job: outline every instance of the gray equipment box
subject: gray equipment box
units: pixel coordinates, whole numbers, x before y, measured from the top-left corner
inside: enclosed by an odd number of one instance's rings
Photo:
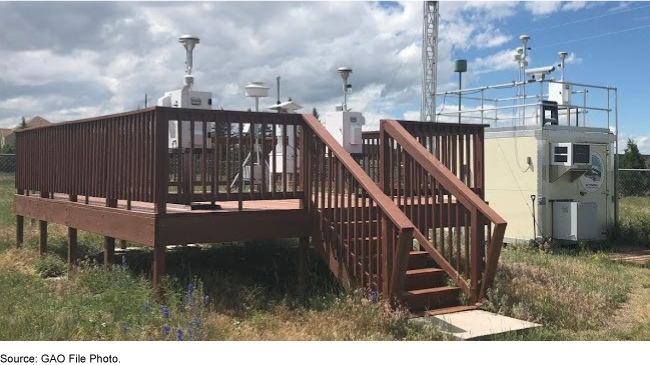
[[[601,239],[601,233],[598,228],[597,221],[597,208],[596,203],[591,202],[587,203],[573,202],[553,202],[553,239],[576,241],[583,240],[596,240]]]

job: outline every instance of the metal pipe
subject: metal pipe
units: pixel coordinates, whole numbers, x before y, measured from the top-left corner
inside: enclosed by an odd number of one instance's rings
[[[528,83],[528,81],[518,81],[505,84],[492,85],[473,88],[461,90],[453,90],[442,92],[436,93],[437,96],[441,95],[452,94],[457,94],[458,92],[469,93],[467,92],[486,90],[495,89],[499,89],[519,86]],[[569,85],[580,87],[584,87],[605,90],[616,90],[616,87],[604,86],[576,83],[572,82],[558,81],[551,79],[547,80],[538,81],[547,83],[551,82]]]
[[[514,109],[524,107],[528,107],[541,105],[537,101],[536,103],[532,103],[520,105],[513,105],[498,107],[483,109],[485,111],[493,111],[499,109],[499,110],[504,109]],[[605,108],[589,107],[589,106],[584,109],[598,111],[609,112],[614,111],[610,108]],[[463,110],[462,113],[478,113],[483,110],[473,109],[475,110]],[[449,110],[447,113],[453,113],[453,115],[457,115],[458,111]],[[578,108],[580,106],[573,105],[567,105],[567,107]],[[436,114],[441,115],[441,112]]]
[[[616,169],[618,166],[618,158],[619,154],[618,139],[619,132],[618,125],[618,104],[617,89],[614,89],[615,103],[615,137],[616,135],[615,144],[615,164],[614,168]],[[619,176],[618,171],[615,170],[614,189],[614,200],[615,204],[614,211],[614,221],[616,225],[618,225],[619,209],[618,188]]]
[[[462,92],[466,93],[468,92],[485,90],[494,89],[498,89],[518,86],[526,82],[514,82],[513,80],[513,82],[505,84],[501,84],[488,86],[485,86],[473,88],[461,90],[453,90],[444,92],[436,93],[436,96],[448,94],[457,94],[458,92]]]
[[[536,197],[534,194],[530,196],[532,201],[532,207],[533,225],[533,239],[536,239],[537,234],[536,225],[536,220],[535,203]]]
[[[460,91],[458,94],[458,104],[459,102],[458,109],[459,113],[458,114],[458,123],[461,124],[461,112],[462,94]],[[459,76],[459,90],[462,90],[462,72],[458,72]]]
[[[588,90],[586,89],[584,89],[583,98],[583,127],[587,126],[586,125],[586,117],[587,111],[586,106],[586,102]]]
[[[481,124],[484,124],[484,92],[485,91],[481,90]]]

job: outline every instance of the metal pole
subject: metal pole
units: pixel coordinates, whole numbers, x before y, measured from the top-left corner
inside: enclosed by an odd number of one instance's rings
[[[461,115],[462,95],[462,91],[461,93],[462,87],[462,72],[458,72],[459,76],[459,84],[458,103],[459,101],[458,109],[459,113],[458,114],[458,122],[460,125],[461,121]]]
[[[343,92],[344,96],[343,103],[343,110],[344,112],[348,111],[347,106],[347,81],[344,77],[343,84]]]
[[[583,98],[583,127],[587,126],[586,125],[586,115],[587,111],[586,106],[586,101],[588,89],[584,89]]]
[[[618,104],[617,89],[614,89],[615,103],[615,129],[616,133],[615,146],[615,165],[614,194],[614,200],[615,204],[614,217],[615,224],[618,225],[619,214],[618,183],[619,178],[618,169],[618,154],[619,156],[618,139],[619,132],[618,125]],[[608,100],[609,98],[609,88],[608,90]]]
[[[481,90],[481,124],[484,124],[484,90]]]

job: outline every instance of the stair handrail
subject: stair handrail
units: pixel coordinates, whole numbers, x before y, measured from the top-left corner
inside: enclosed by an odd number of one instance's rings
[[[469,209],[472,214],[474,226],[482,223],[486,219],[495,225],[489,249],[485,258],[485,269],[482,276],[480,286],[474,285],[470,288],[471,301],[475,303],[481,300],[492,283],[495,277],[504,234],[507,223],[504,219],[466,185],[423,146],[396,120],[381,120],[381,130],[388,134],[419,164],[430,174],[465,207]],[[478,273],[474,271],[471,278],[473,283],[478,281]],[[418,230],[415,235],[419,242],[422,238]],[[473,236],[472,245],[478,245]],[[443,267],[447,272],[449,268]],[[475,271],[477,265],[473,265]]]
[[[352,157],[334,138],[319,121],[313,115],[305,114],[302,116],[307,126],[317,136],[334,155],[362,188],[366,191],[367,195],[374,200],[381,211],[395,226],[400,231],[397,254],[394,257],[390,279],[389,292],[384,294],[391,298],[396,295],[401,295],[403,288],[408,260],[408,256],[411,250],[415,226],[402,210],[385,194],[362,168]]]

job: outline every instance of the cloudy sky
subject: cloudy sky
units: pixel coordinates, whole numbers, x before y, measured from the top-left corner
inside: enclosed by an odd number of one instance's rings
[[[264,107],[275,102],[275,77],[280,74],[282,81],[282,100],[290,97],[305,107],[302,112],[310,112],[314,106],[322,113],[340,103],[340,79],[335,70],[341,65],[354,69],[350,82],[353,87],[348,105],[354,110],[363,111],[369,124],[374,125],[383,117],[418,119],[421,81],[421,54],[422,2],[75,2],[63,3],[29,2],[0,2],[0,127],[17,125],[22,115],[28,118],[38,115],[52,121],[63,121],[144,107],[144,95],[148,95],[150,105],[165,92],[182,87],[185,53],[177,38],[184,33],[202,38],[195,51],[196,90],[213,92],[214,106],[243,111],[253,106],[253,101],[244,96],[244,87],[251,81],[262,81],[271,87],[271,97],[260,102]],[[520,34],[531,35],[531,68],[557,63],[557,50],[570,52],[567,80],[584,83],[619,87],[619,115],[621,136],[635,138],[644,152],[650,153],[650,121],[642,106],[647,102],[648,66],[650,59],[650,4],[639,2],[440,2],[438,90],[449,90],[457,87],[457,75],[453,74],[453,59],[468,59],[469,71],[463,78],[468,88],[517,80],[517,66],[512,56]],[[437,108],[456,108],[458,101],[442,98]]]

